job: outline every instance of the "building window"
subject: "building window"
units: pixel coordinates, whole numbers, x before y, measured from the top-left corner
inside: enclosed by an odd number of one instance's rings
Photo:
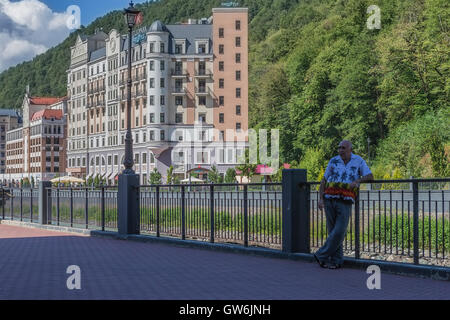
[[[241,47],[241,38],[240,37],[236,37],[235,40],[235,46],[237,47]]]
[[[198,53],[201,54],[205,54],[206,52],[206,44],[199,44],[198,49]]]

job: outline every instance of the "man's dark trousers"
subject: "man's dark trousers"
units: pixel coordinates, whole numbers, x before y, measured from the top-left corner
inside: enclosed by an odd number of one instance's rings
[[[343,263],[343,248],[342,244],[345,237],[348,224],[352,209],[352,205],[351,201],[346,201],[339,199],[325,199],[324,203],[327,222],[327,227],[329,235],[325,243],[315,254],[321,263],[332,263],[341,266]]]

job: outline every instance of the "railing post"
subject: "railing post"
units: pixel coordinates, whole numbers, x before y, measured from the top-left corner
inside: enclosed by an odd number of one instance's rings
[[[20,221],[23,221],[23,190],[21,185],[20,194]]]
[[[419,202],[418,195],[419,197],[418,188],[418,183],[419,182],[415,181],[412,183],[413,197],[413,248],[414,260],[414,264],[419,264]]]
[[[2,189],[2,218],[4,221],[5,217],[5,191],[3,187]]]
[[[360,207],[359,203],[360,199],[360,191],[359,189],[355,200],[355,259],[360,259]]]
[[[86,187],[85,192],[85,225],[87,230],[89,227],[89,222],[88,218],[89,220],[88,213],[88,198],[89,194],[88,191],[88,187]]]
[[[10,215],[11,220],[14,220],[14,213],[13,209],[14,205],[14,190],[12,187],[10,190],[11,194],[10,209],[10,213],[11,217]]]
[[[41,181],[39,185],[39,224],[44,225],[48,225],[51,221],[51,194],[50,192],[50,197],[48,193],[49,190],[52,186],[51,182],[45,181]],[[49,207],[50,209],[50,215],[49,212]]]
[[[248,247],[248,205],[248,184],[244,185],[244,200],[243,198],[244,204],[244,246],[247,247]]]
[[[140,234],[140,212],[139,208],[140,204],[139,193],[139,175],[133,174],[120,174],[118,184],[118,231],[121,236],[125,235]]]
[[[214,244],[215,238],[214,239],[215,232],[214,228],[215,230],[214,207],[214,185],[211,185],[210,188],[210,229],[210,242]]]
[[[185,188],[184,184],[181,188],[181,210],[182,236],[182,240],[185,240],[186,234],[186,230],[185,211]]]
[[[57,216],[57,226],[59,226],[60,222],[60,193],[59,188],[58,186],[56,190],[57,192],[57,202],[56,206]]]
[[[30,221],[32,224],[33,220],[33,185],[30,189]]]
[[[297,252],[302,253],[310,253],[310,187],[307,183],[307,171],[302,169],[284,169],[282,173],[283,199],[282,201],[283,205],[282,214],[283,212],[282,223],[282,248],[283,252],[293,253]]]
[[[105,231],[105,189],[103,185],[102,184],[101,191],[101,216],[102,222],[101,220],[102,231]]]
[[[71,187],[70,188],[70,227],[73,227],[73,191]]]
[[[156,186],[156,225],[157,231],[156,229],[157,234],[157,237],[160,237],[160,187],[158,186]]]

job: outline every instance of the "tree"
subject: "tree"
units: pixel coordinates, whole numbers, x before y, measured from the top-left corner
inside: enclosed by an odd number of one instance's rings
[[[236,167],[237,170],[241,171],[241,176],[246,176],[248,179],[249,182],[251,178],[255,173],[255,169],[256,171],[257,165],[255,164],[250,164],[249,155],[249,150],[247,149],[245,149],[245,154],[244,159],[239,159],[241,160],[237,162],[244,162],[244,163]]]
[[[211,170],[208,174],[208,182],[214,184],[222,183],[222,178],[217,169],[215,166],[212,166]]]
[[[236,183],[236,170],[233,168],[228,168],[225,175],[224,182],[228,184],[232,183]]]
[[[150,173],[150,177],[149,182],[151,185],[158,185],[162,184],[162,177],[157,168],[153,168],[155,169]]]
[[[168,168],[167,173],[167,184],[173,184],[173,172],[174,168],[172,165]]]

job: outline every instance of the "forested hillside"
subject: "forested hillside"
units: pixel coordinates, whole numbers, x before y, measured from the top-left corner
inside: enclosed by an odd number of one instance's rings
[[[450,176],[450,105],[449,101],[450,85],[450,14],[449,1],[443,0],[241,0],[239,5],[248,7],[250,16],[250,128],[278,128],[281,132],[281,160],[308,169],[310,179],[319,179],[328,158],[335,154],[338,142],[345,138],[353,141],[355,152],[369,160],[377,178]],[[75,32],[61,44],[30,62],[23,63],[0,74],[0,108],[19,107],[25,87],[29,83],[34,95],[64,95],[70,51],[76,36]],[[208,0],[162,0],[157,3],[148,3],[138,7],[144,11],[145,25],[157,19],[167,23],[174,23],[190,18],[209,17],[212,9],[224,1]],[[115,11],[76,32],[91,34],[98,27],[107,32],[113,27],[125,32],[121,11]],[[367,8],[375,3],[381,10],[381,29],[369,30],[366,24],[368,17]],[[370,141],[370,156],[368,152],[368,137]]]

